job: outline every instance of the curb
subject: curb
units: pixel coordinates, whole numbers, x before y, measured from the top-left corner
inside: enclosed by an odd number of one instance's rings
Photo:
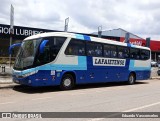
[[[160,77],[152,77],[149,79],[160,79]]]
[[[7,89],[14,88],[14,86],[18,85],[16,84],[0,84],[0,89]],[[2,85],[3,85],[3,86],[2,87]]]

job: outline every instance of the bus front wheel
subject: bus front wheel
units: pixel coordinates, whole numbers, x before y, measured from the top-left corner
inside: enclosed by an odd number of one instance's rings
[[[134,84],[136,79],[135,80],[135,75],[132,73],[131,73],[128,78],[128,84],[130,85]]]
[[[69,90],[73,88],[74,86],[74,79],[72,75],[70,74],[65,74],[62,79],[60,86],[61,89],[64,90]]]

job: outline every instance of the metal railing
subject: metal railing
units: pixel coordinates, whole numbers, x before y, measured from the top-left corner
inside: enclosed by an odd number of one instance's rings
[[[0,57],[0,65],[9,65],[10,61],[9,63],[9,57]],[[15,58],[16,57],[12,57],[11,60],[11,64],[14,64]]]
[[[1,74],[5,74],[6,72],[6,67],[7,69],[10,65],[10,69],[13,65],[15,60],[15,57],[12,57],[11,60],[11,65],[10,62],[9,57],[0,57],[0,72]],[[8,72],[7,71],[7,73],[8,73]]]

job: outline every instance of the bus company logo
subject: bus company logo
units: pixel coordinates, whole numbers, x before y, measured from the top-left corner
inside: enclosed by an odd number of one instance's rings
[[[11,113],[2,113],[2,118],[12,118],[11,115]]]
[[[93,57],[93,65],[96,66],[125,66],[126,62],[126,60],[124,59],[119,59],[105,58]]]

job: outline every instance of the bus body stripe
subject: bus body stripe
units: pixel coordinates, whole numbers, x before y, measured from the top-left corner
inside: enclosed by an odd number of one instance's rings
[[[89,36],[85,35],[84,34],[84,39],[88,41],[91,41],[91,38]]]
[[[136,68],[135,64],[135,60],[130,60],[129,69],[131,71],[145,70],[150,70],[152,68],[149,66],[143,67],[137,66]]]
[[[84,36],[80,34],[76,34],[76,38],[79,39],[84,40]]]
[[[45,65],[30,69],[25,70],[18,74],[23,74],[21,75],[33,72],[37,70],[87,70],[87,61],[85,56],[79,56],[78,59],[78,65],[63,65],[55,64],[51,65],[49,64]]]
[[[127,43],[127,47],[131,47],[131,44],[129,43]]]
[[[79,39],[87,41],[91,41],[91,38],[90,37],[86,35],[76,34],[76,38]]]

